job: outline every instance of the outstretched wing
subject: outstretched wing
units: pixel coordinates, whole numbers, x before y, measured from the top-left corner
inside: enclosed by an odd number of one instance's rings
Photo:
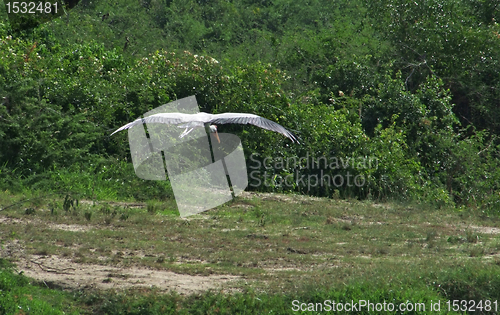
[[[240,113],[225,113],[213,115],[209,123],[217,125],[220,124],[250,124],[268,130],[280,133],[294,142],[299,143],[296,136],[288,130],[279,124],[267,119],[260,116],[254,114]]]
[[[208,122],[213,115],[205,113],[190,114],[176,113],[159,113],[144,118],[140,118],[123,126],[119,128],[110,135],[112,135],[120,131],[132,128],[134,126],[139,124],[150,123],[177,124],[186,123],[192,123],[194,127],[194,125],[204,124],[204,123]]]

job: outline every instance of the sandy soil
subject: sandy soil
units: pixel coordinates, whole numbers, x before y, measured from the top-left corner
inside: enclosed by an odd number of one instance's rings
[[[239,279],[239,277],[228,275],[212,275],[206,276],[179,274],[168,271],[134,267],[117,267],[94,264],[84,264],[75,262],[68,258],[55,255],[31,255],[27,254],[22,243],[17,240],[4,242],[0,248],[0,258],[12,260],[17,266],[17,270],[32,278],[45,283],[49,288],[54,286],[71,289],[122,289],[142,287],[155,288],[165,291],[173,290],[180,294],[188,294],[199,293],[211,289],[217,289],[226,282]],[[51,223],[46,226],[52,229],[59,229],[69,231],[86,231],[91,227],[79,225],[55,224]],[[21,224],[36,223],[29,219],[21,220],[4,217],[0,217],[0,229],[2,224]]]
[[[156,270],[133,267],[131,268],[122,268],[90,264],[81,264],[73,262],[69,259],[55,256],[35,256],[27,259],[21,259],[17,264],[19,271],[23,271],[25,275],[44,282],[49,286],[54,285],[74,289],[124,289],[132,287],[146,287],[150,288],[155,287],[164,291],[168,291],[173,290],[180,294],[187,294],[198,293],[210,289],[215,289],[225,282],[238,278],[234,276],[211,275],[209,276],[197,276],[178,274],[167,271]]]
[[[71,289],[124,289],[134,287],[140,287],[155,288],[165,291],[173,290],[180,294],[200,293],[209,289],[216,289],[226,282],[239,279],[239,277],[228,275],[215,275],[203,276],[179,274],[173,272],[143,268],[133,267],[124,268],[94,264],[84,264],[75,262],[70,259],[54,255],[50,256],[27,255],[20,241],[15,240],[3,244],[0,253],[0,258],[12,258],[17,266],[17,270],[32,278],[44,283],[49,287],[54,286]]]
[[[122,267],[105,265],[81,263],[76,262],[67,257],[52,255],[29,255],[24,249],[24,244],[16,240],[1,243],[0,249],[0,258],[6,258],[15,262],[18,270],[50,287],[55,286],[71,289],[124,289],[134,287],[154,287],[163,291],[173,290],[181,294],[199,293],[211,289],[217,289],[229,282],[242,279],[236,276],[228,275],[211,275],[207,276],[180,274],[164,270],[159,270],[137,267]],[[247,198],[256,197],[271,200],[301,203],[314,202],[316,198],[304,196],[291,196],[285,195],[244,192],[243,197]],[[77,232],[85,232],[92,228],[105,228],[94,226],[71,224],[45,223],[48,228]],[[380,222],[366,222],[363,217],[352,217],[344,216],[340,218],[328,218],[327,223],[337,222],[341,223],[372,224],[384,224]],[[452,228],[466,230],[470,229],[478,233],[491,234],[500,234],[500,228],[494,227],[488,227],[457,225]],[[35,219],[23,218],[23,220],[0,216],[0,230],[3,224],[38,224],[43,223]],[[120,203],[121,206],[138,207],[146,206],[140,203]],[[233,206],[248,207],[253,207],[249,204],[241,203]],[[203,214],[192,218],[202,218]],[[292,252],[297,250],[289,248]],[[308,228],[300,227],[295,229]]]

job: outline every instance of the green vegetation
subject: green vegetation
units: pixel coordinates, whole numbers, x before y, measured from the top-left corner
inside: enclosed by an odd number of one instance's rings
[[[214,113],[229,111],[257,113],[284,125],[301,137],[303,146],[291,146],[282,137],[259,129],[225,126],[224,131],[236,132],[242,139],[247,154],[286,160],[296,157],[356,159],[366,158],[378,161],[376,168],[351,164],[319,169],[308,168],[299,171],[306,178],[336,177],[363,179],[363,184],[355,185],[339,182],[313,186],[299,181],[296,175],[292,184],[286,186],[279,180],[296,173],[297,165],[266,170],[262,165],[252,178],[250,189],[265,191],[292,191],[318,196],[408,200],[477,208],[490,215],[498,212],[499,163],[497,113],[498,93],[499,27],[496,22],[499,8],[482,1],[434,1],[422,3],[389,0],[372,2],[350,1],[343,3],[327,1],[238,2],[156,1],[117,3],[83,1],[66,17],[26,30],[11,29],[8,23],[0,24],[2,43],[0,47],[1,134],[0,173],[3,189],[14,191],[39,188],[78,193],[88,198],[165,199],[172,195],[169,183],[146,183],[134,176],[129,161],[128,143],[123,135],[108,136],[115,128],[164,103],[195,94],[202,110]]]
[[[120,267],[121,271],[94,275],[96,283],[119,283],[128,277],[132,284],[137,282],[130,268],[146,268],[160,273],[165,270],[188,276],[229,275],[236,278],[211,291],[184,295],[135,284],[133,288],[102,291],[70,287],[63,291],[57,287],[57,282],[38,283],[14,272],[6,264],[2,265],[0,299],[7,315],[20,304],[23,310],[50,305],[56,310],[94,314],[148,314],[267,313],[290,314],[294,299],[303,303],[321,303],[325,300],[349,302],[365,299],[375,303],[424,303],[428,310],[409,314],[428,314],[431,301],[441,301],[441,313],[447,313],[446,302],[455,300],[494,301],[500,298],[499,219],[478,216],[475,212],[459,212],[450,208],[436,209],[412,204],[359,202],[274,194],[259,196],[248,196],[185,220],[178,217],[174,203],[141,203],[117,204],[113,202],[92,203],[79,201],[69,196],[63,197],[32,195],[28,201],[16,203],[20,196],[1,195],[0,207],[16,204],[2,211],[2,250],[9,251],[11,261],[24,261],[27,254],[34,267],[60,274],[63,280],[84,266],[102,265],[108,268]],[[49,257],[59,257],[65,261],[57,266]],[[25,244],[20,251],[14,244]],[[25,211],[36,207],[34,214]],[[484,310],[477,309],[477,313],[489,313]]]
[[[498,111],[500,95],[500,7],[496,1],[474,0],[293,1],[289,0],[197,1],[192,0],[94,1],[83,0],[66,15],[30,29],[17,29],[0,6],[0,220],[19,220],[29,225],[3,224],[0,233],[2,248],[18,240],[28,255],[67,257],[77,263],[150,267],[185,274],[229,274],[245,278],[249,284],[230,284],[236,293],[228,294],[216,291],[186,296],[142,289],[115,292],[63,291],[21,276],[4,260],[0,260],[0,314],[83,312],[108,314],[131,313],[290,313],[293,300],[316,303],[326,299],[345,300],[365,298],[375,301],[435,301],[499,299],[500,277],[498,255],[500,248],[497,233],[485,230],[497,226],[500,207],[500,117]],[[109,136],[116,128],[161,105],[194,94],[203,112],[253,112],[281,124],[299,136],[302,145],[294,145],[278,134],[247,126],[221,126],[220,131],[237,134],[242,140],[249,172],[249,191],[289,193],[290,202],[245,198],[185,221],[179,218],[169,181],[145,181],[135,176],[125,132]],[[60,224],[92,230],[93,234],[54,228]],[[316,161],[323,167],[303,166],[299,161]],[[295,194],[326,198],[297,200]],[[345,180],[318,185],[322,178]],[[141,203],[141,208],[128,207],[121,203]],[[147,256],[136,255],[147,247]],[[132,234],[138,239],[122,242]],[[294,178],[289,185],[282,179]],[[112,275],[102,281],[113,282]],[[362,184],[351,185],[357,178]]]
[[[30,280],[21,274],[17,274],[12,268],[12,264],[3,259],[0,259],[0,314],[55,314],[79,314],[79,313],[72,297],[68,294],[42,287],[43,284],[38,284],[30,282]]]

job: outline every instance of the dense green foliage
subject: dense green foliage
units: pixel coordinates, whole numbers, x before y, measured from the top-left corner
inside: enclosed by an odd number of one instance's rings
[[[167,102],[195,94],[202,110],[214,113],[229,111],[255,113],[284,125],[300,137],[302,145],[294,145],[279,135],[251,127],[225,126],[222,131],[237,133],[244,143],[249,169],[258,170],[250,179],[250,189],[297,192],[323,196],[411,199],[435,203],[475,207],[491,214],[499,210],[499,178],[498,122],[500,39],[498,23],[499,6],[490,1],[466,0],[407,1],[403,0],[351,1],[169,1],[82,2],[68,16],[29,30],[12,30],[7,22],[0,23],[0,181],[1,189],[18,190],[27,188],[76,191],[92,198],[167,198],[170,194],[168,183],[140,181],[133,173],[125,134],[108,137],[112,130]],[[311,159],[334,158],[338,163],[319,168],[278,163],[306,157]],[[274,167],[267,169],[262,162],[267,156],[272,158]],[[317,184],[320,179],[328,179],[330,184]],[[255,153],[258,164],[247,157]],[[285,184],[284,178],[294,178]]]

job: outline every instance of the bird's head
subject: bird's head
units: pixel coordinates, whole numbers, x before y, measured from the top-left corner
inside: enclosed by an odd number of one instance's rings
[[[220,141],[217,130],[217,126],[215,125],[210,125],[210,131],[211,133],[215,133],[215,135],[218,141],[219,144],[220,142]]]

